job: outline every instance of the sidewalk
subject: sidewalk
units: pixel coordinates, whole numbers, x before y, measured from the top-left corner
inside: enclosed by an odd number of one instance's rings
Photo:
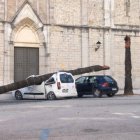
[[[139,94],[140,96],[140,89],[133,89],[133,91],[134,95],[138,95]],[[120,89],[118,93],[116,94],[120,95],[118,94],[123,95],[124,94],[124,90]]]
[[[11,93],[12,92],[7,92],[9,93],[0,94],[0,101],[9,100],[13,100],[14,99]]]

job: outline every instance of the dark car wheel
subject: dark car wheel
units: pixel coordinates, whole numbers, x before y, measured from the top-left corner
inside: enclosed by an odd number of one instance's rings
[[[23,98],[22,93],[18,90],[15,92],[15,96],[16,100],[22,100]]]
[[[53,93],[55,92],[49,92],[47,95],[47,99],[50,100],[55,100],[56,98],[55,94]]]
[[[94,92],[94,97],[100,97],[101,99],[102,95],[102,92],[100,90],[96,89]]]
[[[116,94],[114,93],[107,93],[108,98],[109,97],[112,97]]]

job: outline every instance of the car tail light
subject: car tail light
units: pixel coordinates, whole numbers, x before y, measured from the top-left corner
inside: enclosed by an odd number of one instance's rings
[[[61,85],[60,82],[57,82],[57,88],[60,89],[61,89]]]
[[[103,85],[101,86],[105,87],[109,87],[109,83],[106,82],[101,84]]]

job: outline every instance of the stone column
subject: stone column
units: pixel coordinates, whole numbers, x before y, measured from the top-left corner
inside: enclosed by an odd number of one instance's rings
[[[13,47],[12,49],[13,45],[10,41],[10,37],[12,29],[11,30],[11,25],[9,23],[5,23],[4,26],[4,57],[3,55],[4,59],[3,57],[4,61],[3,63],[4,69],[3,67],[4,71],[3,73],[4,79],[3,83],[6,84],[13,82],[12,80],[14,78],[10,76],[13,75],[12,66],[14,60],[12,59],[13,57],[12,58]],[[12,44],[12,48],[11,46]]]
[[[89,30],[85,28],[88,24],[88,0],[83,0],[79,1],[81,2],[81,25],[82,26],[81,31],[81,66],[84,67],[88,66],[89,64],[89,51],[88,53],[89,49]]]
[[[81,29],[81,63],[82,67],[85,67],[89,65],[89,31],[86,29]]]
[[[112,46],[111,39],[111,30],[108,30],[104,31],[103,48],[104,46],[103,51],[103,65],[107,65],[111,66],[111,50]],[[104,73],[106,73],[110,74],[110,71],[104,71]]]
[[[0,74],[1,72],[0,77],[0,85],[3,85],[4,75],[3,76],[4,68],[4,56],[3,58],[4,54],[4,26],[2,22],[0,22]]]

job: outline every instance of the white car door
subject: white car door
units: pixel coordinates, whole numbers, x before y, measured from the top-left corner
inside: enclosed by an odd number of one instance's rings
[[[34,97],[34,98],[39,99],[45,99],[45,86],[43,81],[40,85],[34,85],[32,93],[33,93]]]

